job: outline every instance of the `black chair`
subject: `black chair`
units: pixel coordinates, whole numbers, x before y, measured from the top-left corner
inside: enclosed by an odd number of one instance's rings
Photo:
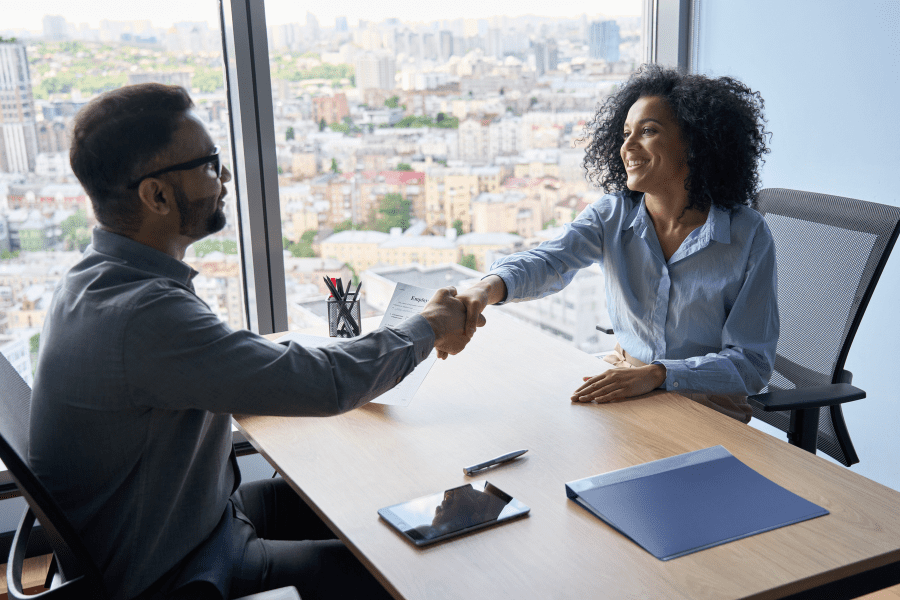
[[[859,324],[900,231],[900,208],[835,196],[783,189],[763,189],[758,196],[758,209],[764,216],[775,240],[778,268],[778,296],[781,327],[773,375],[763,393],[748,398],[755,417],[787,433],[791,443],[813,453],[820,450],[846,466],[859,462],[843,417],[841,404],[866,397],[865,393],[851,385],[852,374],[843,368]]]
[[[0,456],[28,505],[15,533],[7,564],[7,584],[9,597],[18,600],[41,598],[82,600],[87,598],[101,600],[108,598],[101,575],[75,530],[41,482],[36,477],[27,463],[31,397],[30,388],[2,354],[0,354]],[[30,535],[36,519],[40,522],[55,558],[47,582],[48,591],[25,596],[22,584],[22,572]],[[294,587],[246,596],[240,600],[301,600]]]

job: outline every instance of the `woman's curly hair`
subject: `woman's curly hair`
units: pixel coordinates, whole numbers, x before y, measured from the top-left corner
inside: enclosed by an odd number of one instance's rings
[[[755,206],[755,199],[760,187],[759,168],[768,149],[766,143],[772,134],[765,130],[764,101],[758,92],[754,92],[741,82],[729,77],[712,78],[697,74],[688,74],[654,65],[643,65],[623,86],[600,105],[597,114],[585,127],[584,139],[589,140],[583,164],[590,180],[608,192],[627,190],[627,175],[620,154],[626,117],[631,106],[641,97],[656,96],[664,98],[673,111],[686,147],[689,175],[685,183],[688,194],[688,208],[704,211],[713,205],[732,212],[738,205]]]

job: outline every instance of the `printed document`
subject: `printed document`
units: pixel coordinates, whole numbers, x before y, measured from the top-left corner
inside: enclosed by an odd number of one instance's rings
[[[380,327],[393,326],[414,315],[419,314],[437,290],[423,288],[403,283],[398,283],[380,324]],[[372,402],[389,405],[408,406],[418,389],[437,359],[436,351],[432,350],[431,354],[424,360],[395,387],[373,400]],[[322,347],[338,343],[345,343],[353,338],[335,338],[323,336],[317,336],[295,332],[291,332],[275,340],[280,343],[293,341],[306,347]]]

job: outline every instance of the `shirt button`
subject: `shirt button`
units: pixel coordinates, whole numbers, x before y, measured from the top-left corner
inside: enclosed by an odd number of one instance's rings
[[[676,381],[677,382],[673,382],[673,387],[677,388],[679,387],[679,383]]]

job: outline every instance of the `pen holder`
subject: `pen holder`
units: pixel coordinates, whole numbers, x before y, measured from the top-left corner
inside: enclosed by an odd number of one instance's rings
[[[333,297],[327,299],[329,334],[332,337],[354,337],[360,333],[361,329],[354,330],[352,325],[341,310],[341,302]],[[359,299],[343,303],[358,328],[361,326],[361,312]]]

